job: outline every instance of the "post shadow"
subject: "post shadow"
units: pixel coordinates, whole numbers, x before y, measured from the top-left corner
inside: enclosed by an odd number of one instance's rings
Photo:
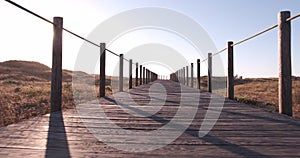
[[[64,122],[63,115],[62,111],[58,111],[54,112],[51,112],[49,118],[49,125],[47,141],[46,149],[45,158],[55,158],[62,157],[67,158],[71,157],[70,153],[69,148]]]

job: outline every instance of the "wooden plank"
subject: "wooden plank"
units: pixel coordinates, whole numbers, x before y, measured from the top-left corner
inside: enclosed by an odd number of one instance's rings
[[[135,137],[144,139],[142,143],[136,145],[142,145],[150,148],[152,144],[150,144],[151,140],[157,139],[145,133],[147,132],[157,130],[168,122],[173,119],[178,110],[181,95],[185,93],[188,94],[195,93],[197,89],[186,87],[182,90],[180,88],[180,83],[164,80],[158,80],[153,83],[160,83],[166,88],[167,94],[167,101],[153,117],[134,116],[127,113],[121,106],[114,103],[114,96],[108,96],[87,104],[86,110],[91,112],[83,116],[78,114],[76,109],[65,109],[62,114],[58,113],[53,113],[31,119],[15,124],[0,128],[0,156],[19,157],[17,156],[36,157],[57,157],[61,156],[80,157],[217,157],[221,155],[224,157],[300,157],[300,120],[274,113],[270,113],[257,108],[253,108],[248,105],[239,103],[226,99],[220,116],[215,126],[205,137],[199,138],[198,134],[201,124],[204,120],[209,121],[214,121],[217,119],[206,119],[204,118],[210,102],[211,93],[203,93],[199,94],[200,99],[197,113],[195,118],[184,133],[179,137],[168,145],[156,150],[138,153],[132,152],[126,152],[115,149],[96,139],[92,133],[86,127],[85,123],[93,122],[94,126],[93,128],[107,140],[111,143],[121,146],[127,146],[136,143],[130,139],[126,139],[128,135],[115,132],[110,124],[103,120],[108,118],[118,126],[136,133]],[[127,92],[121,92],[114,94],[121,100],[127,100],[131,108],[144,109],[142,110],[151,111],[151,107],[160,106],[159,102],[147,107],[150,100],[149,93],[150,84],[145,85],[133,88]],[[187,119],[187,115],[177,117],[177,125],[188,125]],[[97,110],[95,105],[99,106],[99,102],[107,117],[94,116]],[[167,127],[165,133],[161,133],[160,138],[162,140],[169,138],[169,132],[176,130],[172,127]],[[134,105],[128,101],[128,92],[137,105]],[[152,95],[160,91],[151,91]],[[185,97],[191,98],[189,95]]]

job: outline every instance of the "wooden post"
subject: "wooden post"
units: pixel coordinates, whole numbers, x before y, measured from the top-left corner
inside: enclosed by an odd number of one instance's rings
[[[179,82],[182,83],[182,71],[183,70],[179,69]]]
[[[228,56],[228,67],[227,84],[227,97],[232,100],[234,99],[234,64],[233,49],[233,45],[232,47],[233,42],[231,41],[230,40],[227,44]]]
[[[150,81],[150,70],[148,70],[147,75],[148,73],[147,79],[147,83],[151,82]]]
[[[148,83],[152,82],[151,81],[151,72],[152,71],[148,70]]]
[[[143,84],[147,83],[146,82],[145,77],[146,76],[145,73],[145,67],[143,67]]]
[[[143,75],[142,77],[143,71],[143,67],[144,66],[140,65],[140,76],[139,80],[140,84],[138,85],[142,85],[143,83]]]
[[[99,95],[100,97],[104,97],[105,95],[105,87],[106,77],[105,79],[106,74],[105,70],[106,64],[106,53],[105,48],[106,50],[106,44],[104,43],[100,43],[100,73],[99,82],[100,80],[99,89]]]
[[[136,71],[135,84],[136,88],[138,85],[138,63],[136,63]]]
[[[120,58],[119,69],[119,91],[122,92],[123,90],[123,54],[120,54]]]
[[[186,86],[189,86],[189,68],[190,67],[186,66]]]
[[[182,82],[182,69],[179,69],[179,80],[181,84]]]
[[[62,44],[63,18],[59,17],[54,17],[54,23],[53,27],[54,31],[53,42],[52,54],[53,52],[52,61],[52,67],[51,86],[51,112],[59,111],[61,110],[62,98]]]
[[[150,70],[146,69],[146,83],[147,85],[149,83],[149,79],[148,81],[149,77],[149,71]]]
[[[182,71],[183,69],[183,85],[187,84],[186,83],[185,78],[185,67],[183,67]]]
[[[130,59],[129,62],[129,89],[132,89],[132,59]]]
[[[178,77],[177,75],[178,79],[179,84],[181,81],[181,70],[179,68],[178,73]]]
[[[153,81],[157,80],[155,78],[155,73],[153,71],[152,75]]]
[[[197,87],[200,91],[201,84],[200,86],[201,83],[200,78],[201,80],[200,75],[200,59],[197,59]]]
[[[208,92],[210,92],[211,94],[212,90],[212,53],[208,53]]]
[[[278,14],[278,33],[279,65],[279,113],[285,114],[291,116],[293,115],[292,106],[292,87],[291,66],[291,23],[290,21],[286,21],[290,16],[290,12],[288,11],[283,11]]]
[[[152,76],[152,80],[154,83],[155,79],[155,73],[153,71]]]
[[[148,69],[145,68],[145,84],[147,84],[148,73]]]
[[[193,89],[194,85],[194,66],[192,62],[191,64],[191,86]]]

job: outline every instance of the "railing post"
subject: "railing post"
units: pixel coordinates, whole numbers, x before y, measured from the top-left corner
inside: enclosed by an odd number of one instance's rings
[[[195,64],[191,63],[191,86],[193,89],[194,85],[194,65]]]
[[[148,82],[149,84],[151,81],[151,71],[149,69],[148,74],[148,79],[149,77]]]
[[[292,106],[292,87],[291,66],[291,23],[290,21],[286,21],[290,16],[290,12],[288,11],[283,11],[278,14],[278,33],[279,65],[279,113],[285,114],[291,116],[293,115]]]
[[[232,47],[233,42],[231,41],[230,40],[227,44],[228,56],[228,67],[227,84],[227,96],[228,98],[233,100],[234,98],[234,64],[233,49],[233,45]]]
[[[183,85],[187,84],[186,83],[185,78],[185,67],[183,67],[182,71],[183,69]]]
[[[143,67],[144,66],[140,65],[140,76],[139,80],[140,84],[138,85],[142,85],[143,83],[143,75],[142,77],[143,71]]]
[[[132,59],[130,59],[129,62],[129,89],[132,89]]]
[[[135,84],[136,88],[138,85],[138,63],[136,63],[136,71]]]
[[[150,70],[146,69],[146,84],[148,84],[149,80],[148,81],[149,75],[148,71]]]
[[[210,92],[212,92],[212,53],[208,53],[208,83],[207,81],[208,85],[208,92],[212,93]]]
[[[54,17],[54,23],[53,27],[54,27],[53,45],[52,52],[53,50],[52,63],[52,67],[51,86],[51,112],[59,111],[61,110],[62,98],[62,34],[63,22],[63,18],[59,17]]]
[[[146,72],[145,67],[143,67],[143,84],[147,83],[146,82],[145,78],[146,76],[145,72],[145,70]]]
[[[200,59],[197,59],[197,87],[200,91],[201,84],[200,86],[201,83],[200,78],[201,80],[200,75]]]
[[[147,84],[147,83],[148,79],[147,81],[148,75],[148,69],[145,68],[145,84]]]
[[[178,73],[178,77],[177,75],[178,79],[179,84],[181,81],[181,70],[179,68]]]
[[[100,97],[104,97],[105,95],[105,91],[106,73],[105,69],[106,65],[106,53],[105,48],[106,50],[106,44],[104,43],[100,43],[100,73],[99,82],[100,80],[99,89],[99,95]]]
[[[190,67],[186,66],[186,86],[189,86],[189,68]]]
[[[119,69],[119,91],[122,92],[123,90],[123,57],[124,59],[123,54],[120,54],[120,58]]]
[[[152,79],[154,83],[155,79],[155,73],[153,71],[152,76],[153,79]]]
[[[152,81],[154,82],[155,81],[154,72],[152,72]]]
[[[183,70],[179,69],[179,82],[182,83],[182,71]]]

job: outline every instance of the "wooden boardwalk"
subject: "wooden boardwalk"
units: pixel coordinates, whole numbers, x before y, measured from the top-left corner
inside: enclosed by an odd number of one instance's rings
[[[270,113],[247,105],[228,100],[225,100],[223,108],[220,117],[211,131],[205,137],[198,137],[199,129],[204,119],[210,102],[211,94],[207,93],[202,93],[196,97],[201,97],[196,107],[195,116],[190,125],[188,121],[191,114],[177,116],[176,113],[179,109],[180,96],[184,95],[188,97],[190,95],[196,94],[197,90],[186,87],[180,91],[179,86],[176,82],[159,80],[147,85],[140,86],[127,92],[117,93],[115,97],[126,102],[129,94],[138,105],[130,104],[124,104],[116,105],[116,99],[112,96],[100,99],[101,106],[105,112],[106,118],[97,115],[97,106],[97,102],[91,102],[78,107],[79,113],[74,109],[70,109],[27,120],[19,123],[0,128],[0,157],[281,157],[300,157],[300,120],[274,113]],[[131,135],[126,136],[123,132],[116,133],[115,128],[118,127],[136,133],[136,138],[140,137],[143,141],[139,144],[135,144],[137,148],[142,147],[152,147],[165,141],[160,141],[168,138],[176,132],[177,127],[186,126],[187,124],[187,129],[177,138],[169,144],[160,148],[150,151],[141,152],[133,151],[132,152],[119,150],[111,146],[124,148],[133,146],[135,142]],[[163,85],[167,94],[164,106],[159,108],[154,107],[161,102],[153,102],[153,108],[145,106],[150,102],[149,91],[149,87],[154,84]],[[165,127],[171,120],[176,116],[176,121],[177,125],[168,126],[157,138],[147,133]],[[151,93],[152,97],[159,97],[155,100],[164,100],[158,95],[154,93],[162,93],[163,90],[156,91],[152,88]],[[117,126],[113,126],[107,123],[107,118]],[[103,142],[97,139],[97,133],[105,141]],[[134,111],[133,115],[128,114],[129,110]],[[213,118],[208,118],[213,122],[217,120]],[[150,142],[157,139],[157,144]],[[192,104],[193,98],[189,98]],[[190,106],[185,104],[182,106]],[[148,115],[148,117],[142,117]]]

